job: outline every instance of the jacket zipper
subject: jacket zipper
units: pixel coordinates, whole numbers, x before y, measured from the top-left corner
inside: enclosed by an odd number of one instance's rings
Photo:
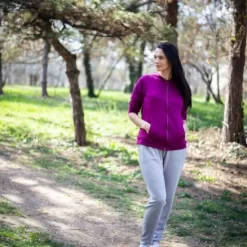
[[[166,110],[167,114],[167,144],[168,142],[168,137],[169,139],[168,130],[168,94],[169,96],[168,91],[169,87],[169,83],[167,83],[167,112]]]

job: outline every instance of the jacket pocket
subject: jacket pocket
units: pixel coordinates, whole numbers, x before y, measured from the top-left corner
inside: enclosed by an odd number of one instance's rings
[[[164,131],[160,131],[157,127],[157,126],[151,123],[150,128],[148,134],[148,136],[151,140],[159,142],[164,142],[165,140],[165,129]]]
[[[183,126],[178,125],[176,129],[172,129],[170,133],[170,137],[169,142],[170,140],[171,145],[177,145],[175,144],[180,143],[184,141],[185,141],[185,131],[183,127]]]

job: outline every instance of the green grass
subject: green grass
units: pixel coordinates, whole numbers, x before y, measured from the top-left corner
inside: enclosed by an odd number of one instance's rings
[[[9,215],[22,216],[22,214],[14,207],[6,200],[0,197],[0,215]]]
[[[123,148],[119,143],[117,147],[115,142],[110,143],[102,147],[98,145],[84,147],[82,152],[80,148],[74,148],[74,154],[77,158],[76,160],[72,161],[62,154],[67,148],[61,147],[57,150],[53,148],[49,149],[39,146],[34,146],[26,150],[28,158],[25,162],[35,167],[52,170],[56,172],[57,178],[60,182],[67,181],[71,181],[71,183],[75,183],[90,195],[102,201],[110,204],[110,206],[122,211],[131,211],[131,207],[139,211],[143,212],[143,208],[136,205],[135,201],[132,201],[132,197],[139,198],[144,192],[137,188],[136,188],[134,180],[139,180],[141,177],[140,172],[137,166],[137,153],[131,149]],[[72,181],[71,176],[75,176],[77,177],[76,181]],[[106,202],[106,199],[115,199],[108,201]]]
[[[72,183],[89,195],[109,205],[119,212],[141,218],[144,212],[147,193],[143,184],[138,162],[137,150],[135,145],[129,145],[129,141],[135,144],[137,128],[129,122],[127,111],[129,95],[118,92],[103,92],[99,99],[90,99],[86,96],[86,91],[82,90],[87,136],[93,144],[82,148],[77,146],[73,139],[74,135],[71,108],[68,89],[54,88],[49,89],[49,93],[53,98],[44,99],[40,98],[40,89],[23,86],[5,87],[5,95],[0,97],[0,155],[9,152],[13,155],[18,149],[22,153],[18,156],[21,162],[34,167],[50,170],[55,173],[58,182]],[[236,200],[230,191],[222,191],[220,197],[214,200],[210,197],[206,200],[198,201],[190,191],[195,185],[189,179],[183,178],[178,182],[181,192],[177,194],[174,210],[169,221],[168,233],[184,237],[191,237],[214,246],[221,246],[232,247],[239,246],[244,247],[247,240],[245,235],[246,231],[246,195],[244,191]],[[192,109],[188,116],[188,141],[199,141],[195,131],[200,129],[215,126],[221,127],[223,115],[223,106],[203,102],[195,98]],[[40,239],[42,245],[26,245],[32,237],[26,229],[14,231],[4,225],[1,229],[8,231],[16,239],[23,236],[23,240],[17,240],[10,245],[6,243],[2,246],[57,246],[56,243],[50,243],[46,236],[38,235],[33,239]],[[194,180],[210,184],[215,182],[216,178],[204,174],[199,170],[193,170]],[[9,204],[0,204],[0,211],[7,214],[13,210]],[[212,161],[207,161],[207,166],[213,166]],[[3,237],[4,241],[9,238]],[[20,245],[16,243],[20,241]]]
[[[230,201],[234,200],[233,199],[232,196],[232,192],[228,190],[224,190],[221,195],[221,200]]]
[[[216,182],[216,178],[212,176],[203,174],[200,170],[193,170],[192,173],[194,176],[194,180],[201,181],[205,181],[211,183],[212,183]],[[208,167],[208,164],[207,165]]]
[[[198,130],[202,128],[215,127],[215,126],[219,127],[223,126],[222,125],[224,106],[211,103],[205,103],[195,100],[194,99],[192,108],[190,112],[189,110],[188,124],[188,128],[191,130]]]
[[[190,183],[192,182],[186,181],[184,179],[180,179],[179,184],[178,182],[178,186],[183,188],[186,187],[190,187],[194,184]]]
[[[69,246],[62,243],[57,242],[53,241],[49,238],[48,234],[37,232],[32,231],[24,226],[16,227],[18,228],[11,227],[7,225],[2,221],[0,219],[0,247],[67,247],[65,246],[70,247]],[[22,214],[6,200],[2,198],[0,198],[0,215],[9,216],[17,216],[21,218]]]
[[[50,140],[72,142],[74,136],[71,107],[69,101],[69,96],[68,89],[56,89],[55,93],[49,93],[56,96],[52,98],[44,99],[39,96],[38,88],[22,87],[9,87],[5,88],[5,95],[0,97],[1,111],[0,129],[1,133],[0,141],[3,140],[29,142],[35,141],[37,142]],[[118,93],[110,98],[111,93],[104,93],[100,99],[91,99],[84,97],[85,120],[88,134],[88,139],[93,141],[100,136],[110,136],[115,135],[123,137],[129,136],[134,137],[137,129],[132,125],[130,125],[126,110],[128,105],[128,100],[129,95]],[[81,95],[85,95],[84,91]],[[104,124],[101,123],[104,119]]]
[[[211,245],[209,246],[246,246],[247,238],[247,232],[246,228],[247,220],[247,210],[242,207],[240,202],[239,206],[237,200],[234,205],[230,203],[223,198],[218,200],[213,200],[209,199],[197,201],[189,196],[178,196],[179,198],[175,204],[174,211],[169,220],[169,228],[172,234],[185,237],[195,236],[202,241]]]
[[[68,245],[50,240],[47,234],[36,232],[31,232],[27,229],[25,227],[11,228],[0,223],[0,247],[69,247],[69,245]]]

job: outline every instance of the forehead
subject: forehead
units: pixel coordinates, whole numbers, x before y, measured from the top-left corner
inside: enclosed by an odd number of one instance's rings
[[[154,52],[154,55],[157,56],[165,56],[165,55],[162,49],[158,48],[156,48]]]

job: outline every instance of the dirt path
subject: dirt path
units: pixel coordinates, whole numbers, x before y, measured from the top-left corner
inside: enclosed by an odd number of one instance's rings
[[[15,164],[0,156],[0,195],[13,203],[27,217],[2,217],[2,220],[16,226],[25,224],[35,230],[48,232],[52,238],[79,247],[136,247],[138,246],[140,231],[140,223],[129,217],[123,217],[112,208],[88,196],[74,187],[62,185],[55,182],[53,174],[45,172],[42,170],[35,169]],[[196,247],[197,243],[183,243],[183,239],[169,239],[165,246],[174,247]]]

